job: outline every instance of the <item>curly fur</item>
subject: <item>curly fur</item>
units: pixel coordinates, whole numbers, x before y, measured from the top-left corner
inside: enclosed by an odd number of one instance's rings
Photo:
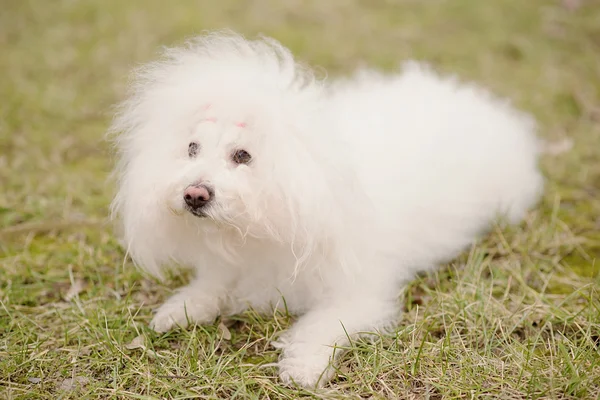
[[[151,326],[160,332],[192,323],[210,323],[219,315],[238,313],[249,307],[266,312],[283,305],[301,317],[277,344],[283,350],[279,364],[281,379],[308,386],[326,383],[334,374],[331,364],[334,345],[344,345],[354,335],[391,329],[399,317],[398,297],[401,287],[419,271],[425,271],[460,254],[500,216],[517,223],[540,196],[543,180],[536,166],[538,151],[534,119],[476,86],[463,84],[453,77],[441,77],[423,64],[408,62],[394,75],[362,70],[351,78],[330,83],[315,78],[311,70],[296,63],[291,53],[271,38],[251,41],[230,33],[213,33],[191,40],[183,47],[166,50],[162,59],[137,69],[127,100],[121,106],[110,131],[116,134],[120,160],[115,171],[120,182],[112,209],[121,221],[127,252],[137,264],[160,277],[162,268],[181,264],[195,268],[196,277],[158,309]],[[183,190],[197,180],[214,186],[214,199],[202,219],[185,210]],[[253,155],[249,165],[236,165],[229,160],[232,150],[241,148]],[[196,158],[187,156],[190,140],[200,144]]]

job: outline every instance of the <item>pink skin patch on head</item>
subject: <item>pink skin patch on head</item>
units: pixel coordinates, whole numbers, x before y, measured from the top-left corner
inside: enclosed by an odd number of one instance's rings
[[[206,117],[208,118],[204,118],[203,121],[208,122],[216,123],[217,122],[217,118],[213,117]],[[235,126],[242,128],[248,127],[246,122],[237,122],[236,124],[235,122]],[[212,104],[210,103],[208,103],[204,105],[203,104],[202,109],[204,111],[208,111],[210,108],[211,110]]]

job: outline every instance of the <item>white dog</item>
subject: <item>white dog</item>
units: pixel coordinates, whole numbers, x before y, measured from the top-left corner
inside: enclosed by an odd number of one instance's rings
[[[190,323],[209,324],[218,316],[239,313],[250,307],[265,313],[282,306],[301,317],[276,344],[283,350],[278,364],[282,381],[307,386],[322,384],[333,378],[334,345],[345,345],[355,335],[392,329],[400,314],[398,299],[401,287],[417,273],[452,259],[473,243],[500,214],[513,223],[521,220],[540,195],[543,180],[537,168],[538,143],[533,119],[479,88],[439,76],[422,65],[410,63],[394,76],[364,70],[351,79],[330,83],[316,79],[310,70],[297,64],[288,50],[272,39],[249,41],[237,35],[216,33],[194,39],[184,47],[167,50],[162,60],[139,69],[128,100],[123,104],[111,130],[119,135],[119,189],[112,208],[121,217],[127,250],[135,262],[157,276],[165,265],[194,266],[196,277],[158,309],[150,325],[159,333]]]

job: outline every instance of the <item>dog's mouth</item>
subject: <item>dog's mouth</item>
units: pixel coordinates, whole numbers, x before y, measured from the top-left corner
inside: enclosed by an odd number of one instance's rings
[[[207,218],[208,216],[208,215],[204,210],[198,209],[192,209],[191,207],[185,206],[186,210],[193,215],[199,218]]]

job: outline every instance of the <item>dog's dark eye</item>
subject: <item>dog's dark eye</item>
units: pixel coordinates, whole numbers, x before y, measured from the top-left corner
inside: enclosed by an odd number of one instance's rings
[[[237,164],[248,164],[251,160],[252,158],[250,154],[246,151],[242,149],[238,150],[235,150],[232,154],[232,161]]]
[[[197,142],[190,142],[188,148],[188,156],[192,158],[196,156],[199,150],[200,146]]]

